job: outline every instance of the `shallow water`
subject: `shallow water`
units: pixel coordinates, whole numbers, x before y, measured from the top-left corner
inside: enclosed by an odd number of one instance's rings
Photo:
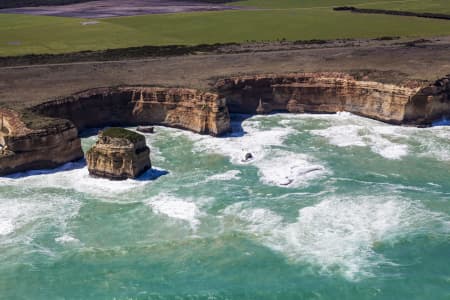
[[[425,299],[450,299],[450,126],[422,129],[391,126],[345,113],[334,115],[305,115],[235,116],[232,136],[216,138],[158,126],[155,134],[146,136],[152,151],[151,156],[154,169],[139,179],[116,182],[89,177],[84,162],[70,163],[56,170],[22,173],[0,180],[0,299]],[[95,136],[83,138],[83,148],[88,149],[95,141]],[[254,159],[247,162],[241,161],[247,152],[252,152]]]

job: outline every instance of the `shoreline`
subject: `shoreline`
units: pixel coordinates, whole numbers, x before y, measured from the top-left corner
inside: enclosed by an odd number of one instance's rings
[[[0,106],[4,116],[3,143],[9,148],[2,157],[2,174],[42,166],[55,166],[82,157],[78,132],[84,128],[106,125],[164,125],[217,136],[229,131],[229,113],[270,113],[274,111],[286,111],[294,113],[331,113],[344,111],[394,124],[426,126],[450,116],[450,85],[448,76],[450,69],[450,36],[432,40],[390,40],[334,41],[330,44],[293,44],[288,42],[221,46],[209,52],[135,60],[92,62],[1,68],[0,77]]]
[[[450,114],[450,75],[433,83],[423,84],[416,82],[395,85],[360,79],[345,73],[331,72],[268,74],[239,76],[218,80],[213,87],[213,93],[191,88],[176,88],[129,86],[91,89],[22,109],[0,108],[2,122],[0,136],[0,143],[4,145],[0,157],[0,174],[4,175],[34,169],[53,167],[79,159],[83,156],[79,134],[83,129],[116,125],[134,126],[143,125],[161,125],[188,130],[198,133],[219,136],[231,131],[230,113],[267,114],[277,111],[286,111],[292,113],[334,113],[344,111],[392,124],[403,125],[430,126],[434,122],[448,118]]]

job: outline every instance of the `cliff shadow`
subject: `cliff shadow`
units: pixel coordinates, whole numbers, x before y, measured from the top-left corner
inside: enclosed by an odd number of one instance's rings
[[[286,113],[289,111],[285,110],[274,110],[269,113],[261,114],[248,114],[230,113],[230,118],[231,132],[221,136],[216,137],[221,138],[226,137],[224,138],[233,137],[241,137],[247,134],[245,130],[242,125],[244,121],[250,118],[258,115],[261,116],[268,116],[282,113]]]
[[[161,177],[169,174],[169,171],[161,169],[157,169],[152,167],[137,178],[133,180],[142,181],[152,181],[157,179]]]
[[[231,132],[228,133],[217,137],[218,138],[239,137],[243,137],[246,133],[242,125],[243,122],[248,119],[254,116],[254,114],[248,114],[230,113],[230,118]]]
[[[432,122],[431,126],[435,127],[436,126],[450,126],[450,117],[443,116],[442,118],[437,120],[433,122]]]
[[[11,175],[0,176],[0,178],[17,179],[21,179],[35,176],[55,174],[62,172],[82,169],[87,167],[86,161],[84,158],[77,161],[67,163],[59,167],[51,169],[40,169],[32,170],[10,174]],[[145,172],[137,178],[131,180],[142,181],[152,181],[169,174],[169,171],[155,168],[151,168]],[[95,178],[94,176],[91,177]]]
[[[104,127],[97,127],[93,128],[89,128],[81,130],[78,135],[81,138],[86,138],[94,136],[97,136],[99,133],[99,131],[104,129]]]

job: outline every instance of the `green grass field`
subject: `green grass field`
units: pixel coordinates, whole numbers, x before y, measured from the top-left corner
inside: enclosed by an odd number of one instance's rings
[[[375,38],[385,36],[424,37],[450,35],[450,21],[398,16],[355,14],[347,12],[336,12],[329,8],[338,5],[355,5],[363,7],[391,9],[405,7],[409,7],[417,11],[427,11],[427,7],[432,7],[437,12],[450,11],[450,0],[429,0],[402,2],[386,1],[352,0],[249,0],[244,3],[250,6],[271,7],[270,9],[241,11],[231,11],[153,15],[101,19],[98,24],[82,26],[83,19],[52,17],[0,14],[0,56],[22,55],[27,54],[58,53],[149,45],[171,45],[175,44],[186,45],[287,39],[296,40],[354,38]]]

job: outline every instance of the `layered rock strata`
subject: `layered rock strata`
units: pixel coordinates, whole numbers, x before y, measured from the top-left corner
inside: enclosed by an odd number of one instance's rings
[[[101,88],[89,90],[67,97],[52,100],[30,108],[21,113],[6,109],[0,109],[3,116],[3,129],[0,133],[0,144],[6,147],[0,154],[0,175],[33,169],[51,168],[83,157],[80,140],[78,134],[82,129],[112,125],[132,126],[139,125],[162,125],[186,129],[202,134],[219,135],[230,130],[230,120],[225,100],[218,98],[217,94],[203,92],[193,89],[144,87],[121,87],[117,88]]]
[[[77,129],[70,121],[64,120],[47,124],[46,128],[40,129],[30,129],[22,120],[21,115],[17,112],[7,109],[0,109],[1,120],[0,143],[3,147],[0,153],[0,175],[4,175],[12,173],[36,169],[53,168],[70,161],[77,160],[83,157],[83,153]]]
[[[437,120],[450,117],[450,75],[433,83],[407,82],[397,85],[357,79],[351,75],[340,73],[297,73],[283,75],[271,74],[265,75],[233,77],[218,81],[215,87],[216,93],[202,92],[194,89],[172,88],[138,87],[100,88],[86,91],[67,97],[49,101],[28,109],[26,113],[35,116],[32,122],[21,113],[9,109],[0,109],[3,114],[0,135],[0,144],[7,146],[0,154],[0,175],[31,169],[52,167],[82,157],[81,147],[77,132],[90,127],[98,127],[109,125],[133,126],[138,125],[165,125],[190,130],[201,134],[220,135],[230,130],[229,111],[235,113],[263,114],[278,111],[285,111],[295,113],[331,113],[346,111],[393,124],[422,125],[426,126]]]
[[[128,178],[136,178],[151,167],[150,156],[149,158],[150,150],[146,145],[144,136],[122,128],[110,128],[104,131],[100,131],[97,143],[86,153],[86,159],[88,166],[89,173],[94,176],[106,178],[114,180],[124,180]]]
[[[357,80],[348,74],[336,73],[298,73],[300,74],[277,75],[273,74],[256,76],[246,76],[224,79],[217,82],[216,87],[221,97],[226,98],[230,112],[245,113],[268,113],[276,111],[285,111],[295,113],[333,113],[341,111],[345,111],[394,124],[403,124],[426,125],[437,119],[450,114],[450,94],[449,76],[425,87],[417,82],[409,82],[402,85],[385,84],[371,81]]]
[[[64,98],[58,99],[44,103],[33,108],[33,112],[50,117],[63,118],[72,121],[80,131],[91,127],[99,127],[109,125],[133,126],[142,125],[162,125],[190,130],[197,133],[218,136],[230,130],[229,116],[225,101],[213,93],[203,92],[193,89],[144,87],[120,87],[116,88],[99,88],[86,91]]]
[[[433,83],[419,90],[416,94],[412,95],[408,102],[405,106],[404,123],[416,125],[428,125],[437,120],[449,118],[450,116],[450,74],[445,77],[436,81]]]

